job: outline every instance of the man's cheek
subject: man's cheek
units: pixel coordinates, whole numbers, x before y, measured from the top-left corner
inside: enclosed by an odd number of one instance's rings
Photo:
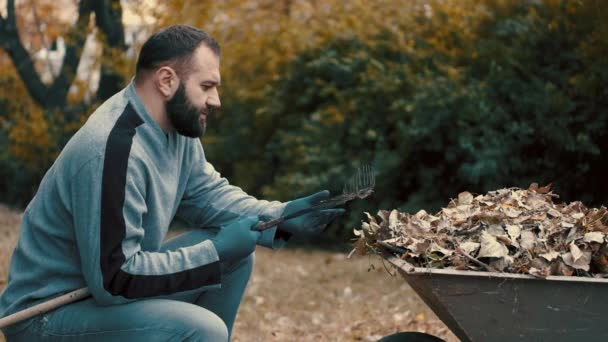
[[[208,97],[207,96],[203,96],[199,99],[197,99],[198,101],[196,102],[198,102],[196,107],[199,109],[199,112],[203,111],[206,107],[206,102]]]

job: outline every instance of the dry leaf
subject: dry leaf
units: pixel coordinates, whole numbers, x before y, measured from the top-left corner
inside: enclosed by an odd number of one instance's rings
[[[584,216],[585,218],[585,214],[581,212],[576,212],[578,213],[573,213],[569,216],[573,217],[573,218],[578,220],[583,218]]]
[[[552,208],[547,211],[547,214],[555,218],[561,217],[562,215],[559,211],[553,208]]]
[[[552,275],[563,276],[572,276],[574,273],[574,269],[571,267],[567,265],[562,261],[558,259],[556,259],[551,265],[551,273]]]
[[[530,231],[525,230],[521,232],[520,239],[520,244],[521,248],[528,250],[533,249],[536,243],[536,236]]]
[[[506,235],[504,230],[501,225],[495,224],[491,224],[486,231],[488,233],[496,237],[500,236],[504,236]]]
[[[458,194],[458,205],[467,205],[472,203],[474,199],[472,194],[468,192],[463,192]]]
[[[541,194],[545,194],[549,192],[552,185],[552,183],[550,183],[545,186],[541,187],[536,190],[536,192]]]
[[[430,243],[424,240],[417,239],[413,238],[411,238],[409,243],[405,247],[417,256],[421,254],[422,254],[426,253]]]
[[[570,247],[571,252],[566,253],[561,255],[562,259],[566,265],[570,266],[576,269],[584,270],[585,271],[589,271],[590,267],[591,257],[591,252],[587,251],[581,252],[573,243]]]
[[[521,234],[521,225],[517,224],[518,225],[507,225],[507,232],[509,236],[512,240],[516,240]]]
[[[438,253],[442,255],[442,257],[441,258],[450,256],[455,252],[452,250],[450,250],[442,247],[437,244],[438,243],[433,242],[430,247],[429,250],[431,253]]]
[[[583,241],[586,242],[591,243],[589,242],[603,243],[604,241],[604,234],[601,232],[589,232],[584,235],[584,237]]]
[[[503,271],[513,264],[513,260],[514,260],[512,256],[507,256],[493,260],[490,261],[489,264],[492,267],[501,271]]]
[[[383,223],[387,222],[390,214],[390,212],[386,210],[379,210],[377,214],[381,219],[382,223]]]
[[[504,245],[497,241],[495,237],[486,232],[482,232],[481,239],[481,244],[479,253],[477,257],[479,258],[486,257],[501,258],[508,255],[508,249]]]
[[[550,251],[550,252],[538,255],[541,257],[547,260],[547,261],[551,261],[559,257],[560,255],[558,252],[554,251]]]
[[[480,247],[480,243],[473,242],[471,241],[466,241],[468,242],[463,242],[459,244],[459,247],[465,252],[470,255],[473,255],[479,248]]]
[[[583,256],[583,254],[580,250],[574,243],[570,244],[570,252],[572,256],[572,257],[575,262]]]
[[[362,256],[365,255],[366,255],[366,242],[364,238],[359,238],[353,245],[353,246],[355,249],[357,254]]]
[[[528,273],[533,276],[544,279],[548,276],[547,272],[533,267],[529,269]]]
[[[388,216],[389,229],[394,230],[396,230],[399,226],[400,223],[398,217],[399,212],[396,210],[392,210],[390,213],[389,218]]]

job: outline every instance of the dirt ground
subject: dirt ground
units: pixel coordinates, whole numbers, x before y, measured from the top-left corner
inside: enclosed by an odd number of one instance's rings
[[[417,331],[431,333],[449,341],[459,341],[428,308],[399,276],[392,277],[384,268],[380,259],[365,257],[347,258],[345,253],[287,248],[274,252],[260,246],[256,252],[257,258],[254,272],[237,318],[232,341],[375,341],[383,336],[400,331]],[[21,218],[21,214],[0,205],[0,291],[6,286],[8,263],[18,235],[18,226]],[[5,342],[4,338],[0,333],[0,342]]]

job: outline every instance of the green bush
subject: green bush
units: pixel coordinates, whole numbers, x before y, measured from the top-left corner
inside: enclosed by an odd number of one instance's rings
[[[608,183],[604,178],[608,167],[601,153],[606,150],[607,101],[605,86],[608,74],[605,36],[597,34],[603,22],[582,4],[576,16],[567,5],[552,6],[545,4],[529,5],[513,4],[485,8],[492,12],[476,21],[468,35],[455,31],[441,52],[431,44],[435,28],[447,18],[437,11],[433,20],[421,18],[413,51],[400,51],[394,43],[398,38],[394,32],[386,32],[365,43],[354,36],[338,39],[321,48],[305,52],[290,64],[285,75],[266,90],[266,101],[255,105],[255,114],[235,115],[229,126],[240,128],[223,137],[231,145],[248,138],[249,148],[231,155],[232,161],[244,157],[249,166],[247,184],[257,184],[256,192],[267,197],[286,199],[326,187],[337,190],[359,164],[371,161],[378,171],[376,196],[369,201],[353,204],[354,215],[342,221],[335,233],[346,237],[361,218],[359,210],[393,209],[434,211],[462,191],[484,192],[502,187],[526,187],[532,182],[553,183],[555,191],[568,201],[582,200],[591,205],[599,205],[605,201]],[[237,175],[232,181],[240,183],[242,178]]]

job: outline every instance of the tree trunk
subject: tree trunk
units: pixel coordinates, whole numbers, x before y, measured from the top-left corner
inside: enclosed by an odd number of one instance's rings
[[[127,47],[124,38],[124,28],[122,22],[122,9],[119,0],[80,0],[78,11],[78,17],[74,26],[68,31],[66,39],[66,52],[59,73],[51,85],[44,84],[35,69],[33,60],[21,42],[16,22],[14,0],[7,0],[7,18],[0,16],[0,47],[6,51],[10,57],[29,94],[35,102],[43,108],[48,115],[58,110],[64,111],[66,121],[74,121],[79,119],[82,105],[72,106],[68,108],[67,101],[69,89],[74,80],[88,32],[89,19],[92,12],[96,14],[96,23],[103,35],[105,42],[102,55],[103,62],[96,100],[103,101],[121,89],[124,84],[124,78],[111,66],[112,56],[112,51],[117,49],[121,52],[125,52]]]

